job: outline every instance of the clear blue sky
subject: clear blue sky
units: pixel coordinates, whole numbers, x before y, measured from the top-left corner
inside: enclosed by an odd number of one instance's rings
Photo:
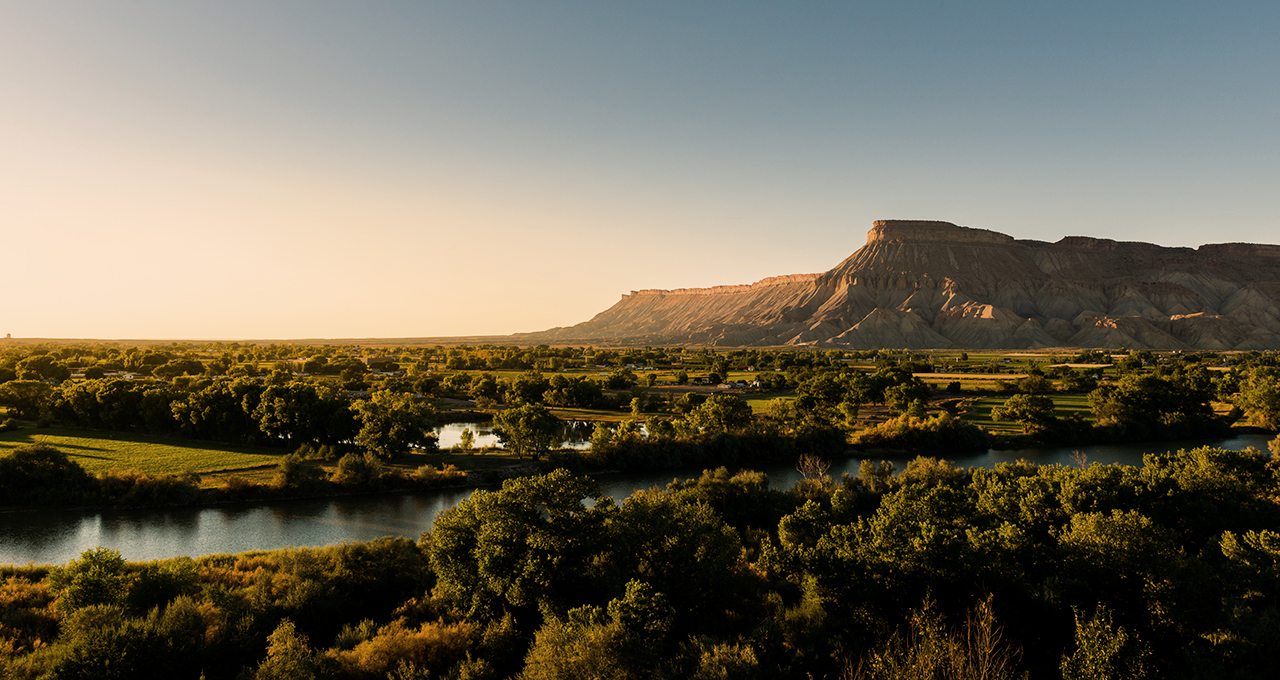
[[[1041,240],[1081,234],[1182,245],[1227,241],[1280,241],[1280,3],[1007,2],[762,3],[744,2],[311,2],[32,2],[0,4],[0,81],[6,85],[0,144],[0,230],[8,250],[0,300],[0,331],[20,336],[105,337],[302,337],[444,335],[532,330],[584,320],[630,289],[747,282],[767,275],[825,270],[861,245],[871,219],[937,218]]]

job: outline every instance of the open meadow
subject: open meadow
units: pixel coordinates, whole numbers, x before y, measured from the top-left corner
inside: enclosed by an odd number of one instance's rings
[[[274,466],[282,453],[265,449],[130,433],[112,433],[65,426],[41,428],[31,427],[0,433],[0,456],[21,445],[40,444],[57,448],[90,472],[136,470],[149,474],[207,473],[241,471]]]

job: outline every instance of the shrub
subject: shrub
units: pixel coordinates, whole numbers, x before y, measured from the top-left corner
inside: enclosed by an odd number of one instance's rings
[[[303,489],[314,488],[325,482],[324,471],[316,463],[304,459],[293,453],[281,459],[271,484],[277,488],[294,489]]]
[[[335,483],[348,486],[367,486],[375,484],[382,476],[382,467],[372,453],[361,454],[349,453],[342,457],[330,478]]]
[[[854,443],[865,447],[898,450],[927,450],[940,453],[954,453],[983,450],[989,446],[989,440],[981,429],[948,413],[944,412],[928,418],[921,418],[908,415],[899,416],[860,431],[854,435]]]
[[[404,663],[431,668],[446,668],[464,659],[478,632],[478,625],[470,622],[446,623],[442,621],[424,623],[416,628],[406,625],[403,619],[397,619],[382,627],[371,637],[360,642],[350,649],[330,651],[330,655],[345,673],[352,676],[384,677],[399,664]]]
[[[465,479],[468,475],[465,471],[458,469],[454,464],[446,464],[438,468],[429,464],[417,467],[410,475],[411,479],[427,483],[453,481]]]
[[[19,447],[10,455],[0,458],[0,503],[18,504],[27,503],[39,504],[63,502],[77,503],[91,500],[94,492],[94,481],[82,467],[57,449],[42,445],[27,445]]]

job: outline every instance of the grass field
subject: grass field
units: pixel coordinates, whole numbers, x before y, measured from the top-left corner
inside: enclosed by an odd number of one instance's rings
[[[630,411],[623,411],[600,409],[572,408],[563,407],[552,407],[548,409],[558,418],[565,420],[620,422],[633,418]]]
[[[772,403],[775,399],[794,400],[795,396],[793,393],[783,392],[770,393],[750,396],[746,400],[750,406],[754,414],[759,415],[769,413]]]
[[[54,427],[44,428],[27,427],[14,431],[0,433],[0,456],[19,446],[36,443],[52,446],[62,451],[90,472],[136,470],[152,474],[196,472],[204,473],[272,466],[278,462],[279,453],[266,450],[203,442],[125,433],[118,434],[70,427]]]
[[[1004,402],[1009,395],[988,397],[980,397],[970,401],[962,414],[962,418],[979,426],[994,434],[1022,434],[1022,428],[1020,424],[1008,422],[996,422],[991,419],[990,413],[993,407]],[[1088,418],[1091,413],[1089,408],[1087,394],[1054,394],[1050,395],[1054,402],[1056,415],[1060,418],[1077,412]]]

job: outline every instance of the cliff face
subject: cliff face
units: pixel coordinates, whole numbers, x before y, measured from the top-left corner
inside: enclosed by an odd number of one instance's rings
[[[677,344],[845,346],[859,348],[1029,348],[1059,346],[1168,349],[1280,349],[1280,246],[1236,243],[1206,245],[1196,249],[1083,237],[1066,237],[1054,243],[1016,239],[994,231],[961,227],[947,222],[883,220],[874,222],[864,246],[826,273],[772,277],[753,284],[696,289],[634,291],[588,322],[524,336],[539,341]]]

